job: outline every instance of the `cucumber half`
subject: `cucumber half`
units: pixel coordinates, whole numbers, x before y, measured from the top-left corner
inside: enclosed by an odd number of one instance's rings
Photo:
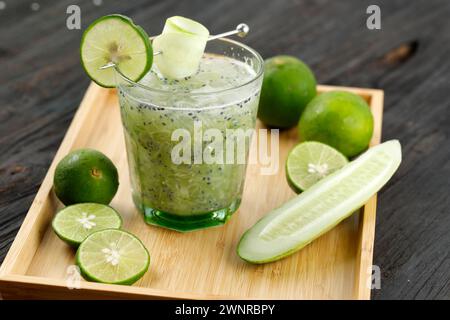
[[[349,163],[339,170],[326,177],[302,193],[271,212],[260,220],[242,236],[237,249],[238,255],[243,259],[252,263],[264,263],[278,260],[289,255],[302,248],[335,226],[340,222],[366,203],[392,176],[400,165],[401,159],[401,146],[397,140],[391,140],[370,149],[355,160]]]
[[[121,72],[132,81],[138,81],[148,72],[152,65],[153,59],[153,50],[148,36],[144,30],[139,26],[135,25],[131,19],[125,16],[117,14],[112,14],[100,18],[94,21],[85,31],[82,37],[80,49],[81,62],[84,69],[90,78],[102,87],[116,87],[116,77],[114,68],[101,69],[99,68],[109,63],[114,63]]]

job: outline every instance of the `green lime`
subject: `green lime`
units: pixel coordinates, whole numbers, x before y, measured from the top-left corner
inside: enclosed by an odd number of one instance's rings
[[[118,229],[122,226],[122,220],[119,214],[112,208],[106,205],[94,203],[82,203],[69,206],[59,211],[53,220],[52,225],[54,231],[62,240],[73,246],[78,246],[86,237],[95,232],[100,230],[113,228]]]
[[[300,139],[304,141],[318,141],[329,145],[337,149],[349,158],[357,155],[367,148],[373,133],[373,116],[366,101],[358,95],[348,92],[333,91],[321,94],[311,101],[306,108],[301,117],[299,124]]]
[[[122,74],[133,81],[138,81],[150,70],[153,60],[153,52],[149,37],[143,29],[139,26],[135,25],[131,19],[125,16],[117,14],[112,14],[100,18],[91,23],[82,36],[80,48],[81,62],[85,71],[92,80],[101,86],[106,87],[116,87],[116,81],[115,72],[114,68],[101,69],[101,67],[110,63],[114,63]]]
[[[113,284],[119,284],[130,285],[134,283],[142,277],[148,269],[150,262],[150,256],[147,250],[143,244],[138,238],[131,234],[122,230],[112,229],[106,229],[94,233],[89,236],[82,242],[77,251],[76,257],[76,261],[84,278],[90,281]]]
[[[109,204],[114,196],[118,188],[118,173],[116,168],[110,159],[100,152],[92,149],[80,149],[70,153],[59,162],[56,168],[54,178],[54,190],[57,197],[66,205],[78,203],[96,203]]]
[[[295,192],[299,193],[307,189],[319,181],[342,167],[348,163],[347,158],[335,149],[327,145],[317,142],[303,142],[292,149],[288,156],[286,163],[286,172],[288,183]]]
[[[302,248],[312,241],[331,229],[367,202],[392,176],[400,165],[401,159],[401,146],[397,140],[391,140],[370,149],[355,160],[321,180],[305,191],[269,213],[246,232],[242,237],[237,248],[238,254],[242,259],[254,263],[264,263],[274,261],[289,255]]]
[[[207,38],[209,35],[209,30],[204,26],[200,23],[191,19],[180,16],[172,16],[166,20],[164,28],[162,34],[173,33],[187,33],[195,35],[203,36]]]
[[[258,111],[258,117],[266,126],[281,128],[288,128],[296,125],[305,107],[316,95],[316,80],[314,75],[308,66],[297,58],[289,56],[276,56],[265,61],[265,66],[264,77]]]

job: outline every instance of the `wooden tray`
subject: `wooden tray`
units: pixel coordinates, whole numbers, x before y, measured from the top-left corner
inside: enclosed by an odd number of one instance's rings
[[[211,299],[369,299],[372,258],[376,211],[376,195],[361,210],[297,253],[283,260],[265,265],[250,265],[239,259],[235,252],[237,243],[242,233],[267,212],[295,195],[287,185],[283,165],[289,150],[298,142],[295,129],[280,133],[280,170],[277,176],[261,176],[257,165],[249,165],[242,206],[225,226],[184,234],[146,225],[141,215],[133,206],[131,198],[128,171],[119,109],[115,91],[104,89],[92,84],[89,88],[38,192],[19,232],[0,270],[0,292],[4,298],[164,298]],[[74,251],[56,237],[51,228],[51,220],[61,205],[52,192],[53,171],[56,165],[70,150],[89,146],[102,151],[113,160],[120,172],[120,188],[111,205],[120,211],[124,219],[124,228],[140,237],[149,250],[152,258],[150,269],[142,279],[132,286],[107,285],[82,281],[79,289],[67,288],[68,267],[74,264]],[[345,90],[361,95],[370,105],[375,119],[375,128],[371,145],[380,143],[383,102],[383,91],[378,90],[320,86],[318,91]]]

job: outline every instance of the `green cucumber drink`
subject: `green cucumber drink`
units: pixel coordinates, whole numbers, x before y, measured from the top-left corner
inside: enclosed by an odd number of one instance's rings
[[[226,39],[216,39],[208,42],[196,74],[180,79],[169,79],[162,76],[156,65],[136,84],[118,71],[118,91],[128,159],[133,199],[137,207],[143,212],[147,223],[161,226],[180,231],[194,230],[223,224],[239,206],[241,200],[252,131],[255,127],[256,116],[263,71],[263,60],[254,50],[237,42]]]

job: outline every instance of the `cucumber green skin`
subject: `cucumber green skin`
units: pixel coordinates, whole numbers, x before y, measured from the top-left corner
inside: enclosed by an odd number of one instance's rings
[[[248,235],[251,228],[244,233],[239,242],[237,248],[237,253],[240,258],[245,261],[254,264],[263,264],[277,261],[291,255],[297,251],[303,248],[315,240],[332,229],[336,226],[341,222],[353,214],[358,208],[354,208],[356,209],[351,211],[351,212],[344,216],[334,224],[318,233],[315,237],[307,241],[298,244],[298,246],[294,247],[286,252],[282,254],[263,260],[251,260],[247,259],[239,253],[240,244]],[[262,217],[256,224],[263,219]]]
[[[70,153],[59,162],[55,170],[53,185],[56,196],[66,205],[92,202],[108,205],[118,190],[119,183],[117,169],[109,158],[99,151],[92,149],[79,149]],[[102,172],[102,176],[98,178],[93,178],[89,169],[96,168]]]
[[[88,273],[83,267],[79,259],[81,245],[78,249],[76,253],[76,265],[80,268],[80,272],[84,279],[88,281],[103,283],[108,284],[127,285],[131,285],[138,281],[148,270],[150,263],[150,255],[148,251],[142,241],[135,236],[129,232],[123,230],[119,230],[133,236],[137,240],[141,243],[144,249],[147,253],[148,258],[146,266],[140,272],[133,276],[127,279],[122,280],[117,282],[105,282]],[[89,237],[98,232],[102,232],[108,230],[117,230],[115,229],[103,229],[105,230],[100,230],[90,235]]]
[[[147,74],[151,67],[153,62],[153,51],[151,43],[148,35],[143,28],[135,24],[129,17],[119,14],[110,14],[97,19],[88,26],[82,35],[80,47],[79,51],[80,55],[80,61],[83,68],[86,73],[91,79],[93,81],[100,86],[107,88],[116,88],[112,84],[111,86],[103,84],[98,81],[93,77],[91,75],[85,66],[82,55],[82,49],[84,42],[86,36],[91,29],[97,24],[107,19],[119,19],[131,25],[138,33],[143,40],[147,49],[147,63],[142,73],[135,79],[129,79],[136,82],[138,81]]]
[[[76,249],[77,249],[82,242],[76,241],[72,239],[65,237],[57,231],[54,224],[56,217],[60,212],[72,206],[67,206],[59,211],[55,216],[52,221],[52,228],[55,233],[61,240],[65,242],[70,246]],[[108,207],[112,209],[117,215],[120,221],[119,225],[116,229],[121,229],[123,224],[123,220],[121,216],[115,209],[108,205]],[[97,230],[96,232],[99,231],[103,231],[101,230]],[[110,228],[105,228],[108,229],[112,229]]]

